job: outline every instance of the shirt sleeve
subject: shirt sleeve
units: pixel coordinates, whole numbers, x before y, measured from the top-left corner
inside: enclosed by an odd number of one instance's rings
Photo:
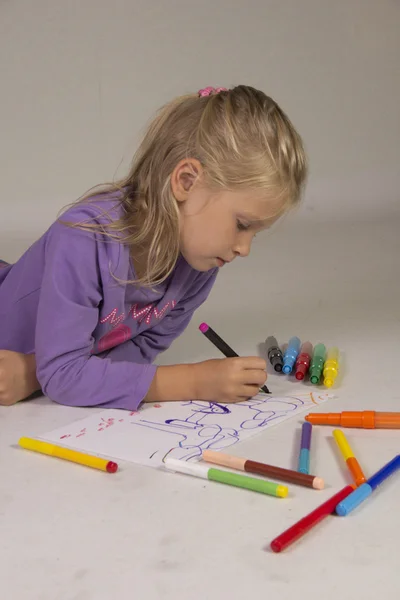
[[[104,357],[91,355],[94,344],[93,332],[97,326],[102,295],[100,271],[100,262],[108,264],[106,255],[100,260],[102,251],[106,254],[107,244],[119,242],[100,242],[102,236],[56,223],[49,233],[46,250],[46,261],[38,309],[35,346],[38,379],[45,394],[51,399],[61,404],[76,406],[98,406],[136,410],[146,395],[157,368],[152,362],[157,354],[167,349],[173,340],[182,333],[187,326],[195,310],[207,297],[214,282],[217,270],[199,274],[183,299],[153,328],[113,349]]]
[[[46,396],[59,403],[74,406],[99,406],[136,410],[147,392],[156,370],[154,365],[123,361],[115,362],[107,358],[101,358],[91,354],[94,344],[93,333],[97,325],[102,297],[99,254],[104,253],[103,261],[108,265],[107,254],[107,244],[118,243],[112,241],[102,242],[99,234],[56,223],[49,232],[46,249],[45,265],[38,309],[35,340],[35,348],[38,379]]]

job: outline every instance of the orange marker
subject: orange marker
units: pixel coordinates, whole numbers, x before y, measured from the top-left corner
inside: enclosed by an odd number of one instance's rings
[[[341,413],[311,413],[304,418],[313,425],[324,425],[344,427],[373,429],[375,428],[394,429],[400,429],[400,413],[398,412],[353,411],[355,412],[346,411]]]
[[[358,486],[366,482],[366,478],[344,434],[341,430],[333,430],[333,435],[341,453],[357,486]]]

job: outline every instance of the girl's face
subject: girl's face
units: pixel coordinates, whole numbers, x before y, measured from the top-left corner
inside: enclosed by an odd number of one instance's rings
[[[199,271],[207,271],[216,267],[221,267],[238,257],[245,257],[249,255],[253,239],[257,233],[271,226],[279,217],[282,213],[282,199],[266,198],[266,193],[258,190],[211,192],[199,183],[191,187],[184,201],[179,202],[181,219],[180,242],[180,249],[183,256],[192,267]]]

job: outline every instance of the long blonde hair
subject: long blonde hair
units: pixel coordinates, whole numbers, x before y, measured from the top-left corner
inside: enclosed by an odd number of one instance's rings
[[[132,256],[146,248],[147,267],[144,275],[137,278],[134,283],[152,287],[163,282],[173,271],[179,255],[179,213],[177,203],[172,193],[170,182],[171,175],[178,162],[186,158],[197,158],[204,169],[205,182],[213,189],[261,189],[284,195],[286,209],[299,201],[307,174],[307,162],[301,138],[286,115],[275,101],[260,91],[248,86],[240,85],[232,89],[201,97],[197,94],[181,96],[164,106],[150,124],[136,153],[128,175],[122,180],[94,188],[79,201],[98,199],[100,195],[120,190],[122,217],[102,227],[107,235],[128,245]],[[99,225],[78,224],[86,229],[93,229]]]

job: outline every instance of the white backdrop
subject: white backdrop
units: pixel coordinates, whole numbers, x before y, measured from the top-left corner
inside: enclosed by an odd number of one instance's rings
[[[312,167],[306,200],[296,219],[334,221],[389,219],[400,214],[399,173],[400,107],[400,2],[393,0],[302,0],[201,0],[132,0],[1,0],[0,5],[0,159],[1,179],[0,255],[12,260],[52,222],[58,210],[93,185],[125,172],[144,126],[157,107],[174,96],[208,85],[249,84],[263,89],[281,104],[304,137]]]

